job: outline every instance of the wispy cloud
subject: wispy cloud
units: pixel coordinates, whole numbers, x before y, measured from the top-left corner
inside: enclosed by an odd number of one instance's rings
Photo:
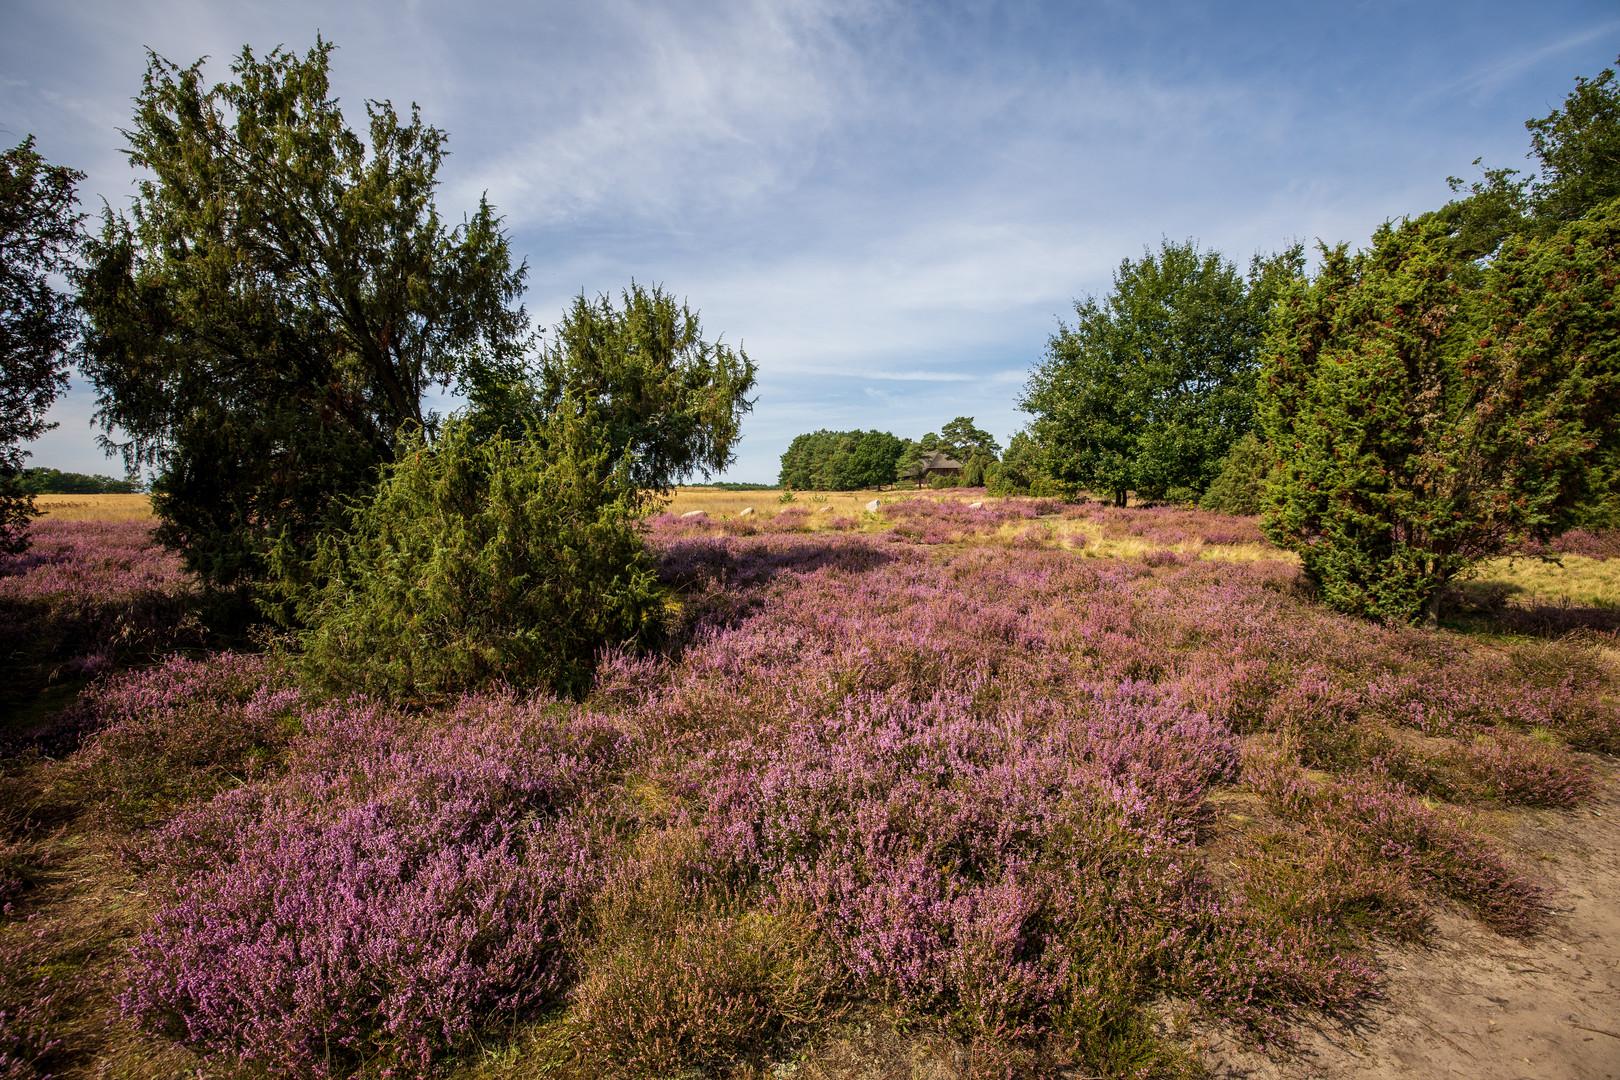
[[[1476,68],[1463,75],[1436,88],[1437,93],[1460,95],[1478,101],[1493,95],[1518,76],[1552,59],[1592,43],[1615,39],[1620,33],[1620,19],[1610,19],[1536,47],[1516,49]]]
[[[792,434],[818,426],[877,427],[914,435],[967,413],[1004,438],[1023,423],[1016,391],[1074,298],[1106,291],[1118,262],[1167,237],[1193,237],[1241,262],[1295,238],[1362,241],[1382,219],[1438,204],[1446,178],[1480,155],[1500,161],[1524,152],[1523,120],[1562,98],[1576,73],[1594,74],[1620,47],[1611,0],[1458,0],[1434,5],[1133,2],[824,0],[468,0],[462,3],[296,0],[244,5],[185,0],[9,0],[0,50],[0,127],[38,134],[48,155],[86,170],[85,201],[122,203],[133,175],[118,152],[148,47],[183,63],[208,53],[217,78],[243,44],[308,48],[318,29],[336,44],[333,87],[353,117],[366,97],[421,103],[425,117],[452,135],[440,206],[457,217],[487,190],[531,265],[529,308],[540,323],[553,321],[571,296],[657,280],[701,310],[708,330],[745,345],[761,366],[760,405],[747,422],[737,474],[764,479]],[[60,406],[65,426],[40,445],[40,463],[103,467],[86,430],[82,387]]]

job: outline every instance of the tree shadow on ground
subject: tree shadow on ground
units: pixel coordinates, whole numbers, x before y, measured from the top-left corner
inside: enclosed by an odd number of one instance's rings
[[[1465,582],[1450,589],[1444,600],[1442,626],[1466,633],[1501,634],[1555,639],[1573,636],[1608,638],[1614,643],[1620,643],[1620,607],[1576,602],[1567,599],[1551,601],[1529,594],[1521,587],[1500,582]]]

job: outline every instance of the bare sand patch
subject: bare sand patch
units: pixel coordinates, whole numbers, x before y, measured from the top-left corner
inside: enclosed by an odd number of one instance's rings
[[[1499,936],[1464,914],[1440,912],[1431,939],[1422,946],[1381,952],[1387,971],[1381,999],[1372,1003],[1354,1026],[1303,1025],[1299,1050],[1276,1059],[1244,1049],[1215,1032],[1202,1041],[1206,1067],[1220,1080],[1545,1080],[1620,1080],[1620,780],[1611,757],[1602,766],[1610,774],[1604,795],[1588,807],[1577,810],[1515,812],[1507,839],[1553,890],[1549,899],[1553,916],[1546,931],[1527,941]]]

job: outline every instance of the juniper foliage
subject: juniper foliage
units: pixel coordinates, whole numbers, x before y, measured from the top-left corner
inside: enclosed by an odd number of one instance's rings
[[[200,62],[184,68],[151,54],[128,139],[130,164],[148,170],[128,218],[107,210],[80,286],[89,326],[80,365],[98,391],[99,417],[129,466],[154,464],[153,504],[162,539],[213,585],[227,585],[262,572],[265,553],[278,537],[307,551],[343,501],[364,491],[400,447],[400,428],[433,428],[421,400],[429,387],[467,383],[484,366],[518,350],[528,335],[520,298],[526,268],[513,267],[507,238],[487,201],[454,228],[441,219],[434,200],[447,137],[413,111],[403,119],[388,102],[367,102],[367,135],[352,130],[329,90],[330,43],[319,40],[304,57],[277,49],[261,59],[245,48],[231,67],[236,81],[207,86]]]
[[[0,154],[0,553],[21,553],[29,545],[25,526],[35,514],[31,493],[18,483],[26,453],[19,444],[37,438],[50,427],[44,417],[57,395],[67,388],[67,351],[78,330],[71,297],[54,287],[50,277],[68,271],[80,238],[75,187],[85,174],[66,167],[50,165],[36,152],[32,136]]]
[[[1459,282],[1454,225],[1436,216],[1384,226],[1363,253],[1324,248],[1321,273],[1288,292],[1268,343],[1260,398],[1265,439],[1283,464],[1268,489],[1266,535],[1298,553],[1325,602],[1341,610],[1394,621],[1436,620],[1441,589],[1472,566],[1528,538],[1545,539],[1568,528],[1600,493],[1598,465],[1615,446],[1620,370],[1620,206],[1611,204],[1543,239],[1520,238],[1504,246],[1477,289]]]
[[[587,425],[569,419],[515,438],[502,434],[479,438],[473,424],[456,418],[432,445],[417,435],[386,470],[374,495],[352,507],[346,529],[323,535],[307,568],[284,545],[274,560],[299,625],[305,672],[329,686],[418,700],[434,700],[455,692],[499,683],[577,693],[587,690],[594,659],[602,646],[639,643],[657,628],[663,598],[636,526],[645,508],[621,466],[613,472]]]

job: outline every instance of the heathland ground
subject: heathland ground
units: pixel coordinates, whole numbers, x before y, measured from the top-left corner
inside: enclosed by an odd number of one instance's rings
[[[578,704],[495,693],[424,706],[321,697],[295,680],[272,641],[221,639],[201,593],[150,540],[143,496],[47,496],[32,551],[0,567],[6,681],[0,867],[0,1076],[145,1077],[347,1073],[494,1078],[709,1075],[743,1077],[1147,1076],[1620,1078],[1620,647],[1620,576],[1609,536],[1573,535],[1558,549],[1494,562],[1453,594],[1440,630],[1387,629],[1323,611],[1305,591],[1292,557],[1265,544],[1254,520],[1185,509],[989,499],[982,492],[738,493],[683,487],[648,529],[672,598],[666,640],[652,656],[607,655],[592,693]]]

